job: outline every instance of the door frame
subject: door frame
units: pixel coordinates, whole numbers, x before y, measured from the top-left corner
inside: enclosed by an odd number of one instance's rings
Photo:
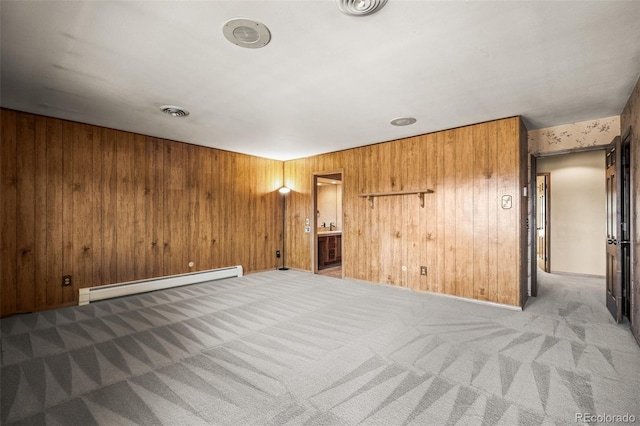
[[[344,169],[333,169],[335,170],[313,172],[311,177],[312,191],[312,217],[310,221],[310,226],[312,227],[311,250],[311,270],[313,274],[318,274],[318,252],[317,248],[318,244],[318,220],[317,215],[318,211],[317,194],[317,178],[330,175],[340,174],[342,183],[342,195],[341,199],[342,225],[341,252],[344,259],[344,222],[344,183]],[[344,261],[343,259],[342,264],[342,278],[344,278]]]
[[[624,168],[622,141],[620,137],[616,136],[606,150],[606,191],[607,199],[606,203],[607,215],[607,242],[606,251],[607,261],[605,283],[605,300],[607,308],[618,324],[622,321],[622,309],[625,302],[623,291],[623,267],[624,263],[622,253],[623,230],[624,226],[622,221],[623,217],[622,207],[623,201],[627,198],[623,193]],[[612,218],[612,211],[616,213]]]
[[[534,153],[530,155],[530,172],[529,177],[530,183],[530,187],[529,191],[532,202],[532,208],[529,215],[530,221],[529,233],[531,242],[528,256],[530,264],[530,273],[531,279],[530,288],[531,296],[536,297],[538,292],[537,277],[537,239],[534,231],[537,227],[536,218],[536,210],[537,188],[536,182],[537,170],[537,161],[543,158],[576,153],[601,150],[605,151],[609,145],[593,146],[562,150],[551,152]]]

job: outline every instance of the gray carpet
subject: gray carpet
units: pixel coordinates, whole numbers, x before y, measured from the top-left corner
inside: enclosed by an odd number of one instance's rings
[[[267,272],[52,311],[10,317],[2,320],[1,423],[63,425],[192,425],[205,424],[228,425],[437,425],[550,425],[575,424],[576,413],[633,414],[640,423],[640,350],[625,325],[615,325],[604,307],[603,280],[567,278],[541,274],[540,297],[533,299],[523,313],[398,288],[318,276],[291,270]]]

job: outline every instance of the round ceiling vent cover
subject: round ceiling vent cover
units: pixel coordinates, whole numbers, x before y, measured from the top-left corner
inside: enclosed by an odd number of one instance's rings
[[[160,110],[165,113],[172,116],[173,117],[185,117],[189,115],[189,112],[180,107],[171,105],[165,105],[160,107]]]
[[[362,16],[369,15],[375,13],[385,6],[388,0],[336,0],[339,10],[344,13],[349,15],[356,16]]]
[[[271,36],[269,29],[262,23],[250,19],[242,18],[235,18],[226,22],[223,27],[223,34],[227,40],[236,45],[248,48],[262,48],[270,42]]]

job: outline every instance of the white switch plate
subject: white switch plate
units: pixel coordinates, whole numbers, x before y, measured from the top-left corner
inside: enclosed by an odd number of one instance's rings
[[[310,225],[310,219],[308,218],[305,219],[305,224],[308,225]]]

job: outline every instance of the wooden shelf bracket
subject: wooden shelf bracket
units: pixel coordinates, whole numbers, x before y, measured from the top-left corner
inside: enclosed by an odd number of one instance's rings
[[[420,206],[424,208],[424,195],[432,193],[435,191],[428,189],[423,190],[403,191],[380,192],[376,193],[371,193],[359,194],[360,197],[366,198],[369,202],[372,209],[374,208],[374,201],[375,197],[388,196],[404,195],[413,194],[417,194],[420,200]]]

